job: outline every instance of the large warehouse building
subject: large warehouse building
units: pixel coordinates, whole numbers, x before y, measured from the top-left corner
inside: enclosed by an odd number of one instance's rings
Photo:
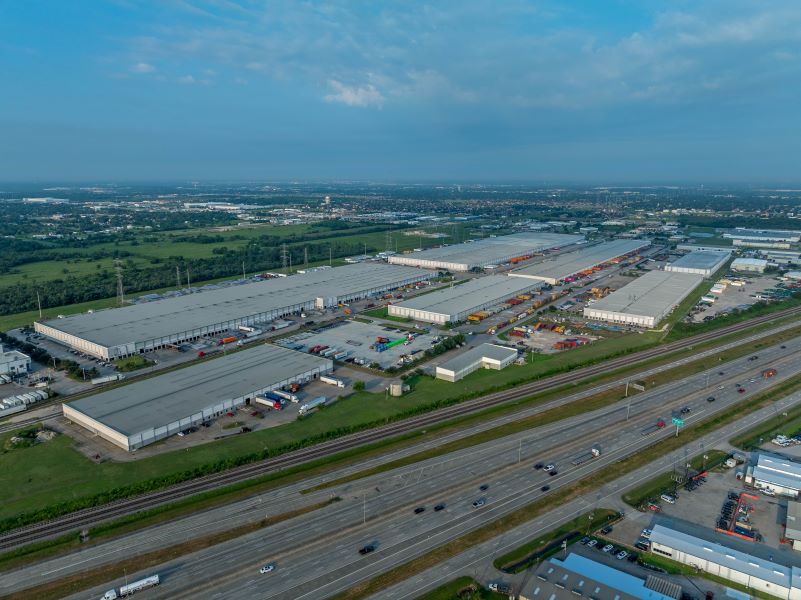
[[[583,312],[585,318],[654,328],[666,316],[703,281],[703,276],[692,273],[675,273],[663,271],[650,271],[606,297],[585,308]]]
[[[696,251],[688,253],[675,261],[665,266],[664,270],[668,272],[687,273],[692,273],[701,275],[705,277],[710,277],[730,259],[730,251],[716,251]]]
[[[554,258],[543,261],[509,273],[512,277],[522,277],[539,280],[550,284],[556,285],[567,278],[622,257],[633,254],[651,245],[648,240],[616,240],[582,248],[577,251],[558,255]]]
[[[775,242],[798,243],[801,241],[801,232],[788,230],[759,230],[743,228],[736,228],[728,232],[724,233],[723,237],[734,240],[738,240],[746,242]]]
[[[542,286],[540,282],[519,278],[514,278],[501,275],[491,275],[470,280],[466,283],[442,289],[413,298],[388,307],[388,315],[409,318],[416,320],[440,324],[451,322],[463,321],[472,313],[502,304],[506,299]]]
[[[658,556],[664,556],[682,564],[691,566],[696,569],[739,584],[768,596],[796,600],[801,599],[801,569],[794,566],[789,567],[772,560],[768,560],[715,542],[709,541],[657,524],[653,526],[650,538],[650,550]]]
[[[388,261],[393,264],[421,267],[431,269],[441,269],[464,272],[472,269],[501,264],[520,258],[529,257],[538,252],[568,246],[583,240],[583,236],[542,232],[529,232],[488,238],[457,245],[448,246],[407,254],[390,256]]]
[[[220,289],[126,307],[88,313],[35,323],[36,331],[80,351],[105,359],[115,359],[234,329],[241,325],[250,326],[314,308],[327,308],[345,302],[377,295],[392,289],[432,277],[431,273],[412,268],[375,263],[363,263]]]
[[[333,370],[333,364],[331,360],[271,345],[265,344],[101,393],[63,405],[64,416],[106,440],[128,451],[137,449],[219,416],[232,409],[250,402],[256,395],[294,383],[305,383]]]

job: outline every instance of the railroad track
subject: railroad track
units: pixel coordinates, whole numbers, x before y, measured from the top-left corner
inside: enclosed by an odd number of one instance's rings
[[[12,530],[0,535],[0,549],[9,549],[56,535],[87,528],[99,522],[134,513],[200,493],[276,472],[345,450],[368,444],[449,420],[570,383],[574,383],[623,367],[638,363],[663,354],[676,351],[781,318],[801,313],[801,307],[794,307],[646,350],[540,380],[483,396],[394,423],[341,437],[278,456],[183,482],[155,492],[118,500]]]

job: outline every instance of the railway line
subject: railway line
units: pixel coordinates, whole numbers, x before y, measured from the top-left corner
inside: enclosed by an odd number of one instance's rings
[[[653,348],[519,386],[515,388],[490,394],[394,423],[341,437],[282,455],[183,482],[155,492],[118,500],[12,530],[0,535],[0,549],[9,549],[57,535],[90,527],[94,524],[134,513],[200,493],[287,469],[328,455],[368,444],[476,412],[567,384],[573,383],[611,371],[746,329],[792,315],[801,314],[801,307],[794,307]]]

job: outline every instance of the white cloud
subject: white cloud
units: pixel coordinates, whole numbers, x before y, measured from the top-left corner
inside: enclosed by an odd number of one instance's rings
[[[190,85],[198,82],[197,81],[192,75],[185,75],[178,78],[178,83]]]
[[[331,79],[328,83],[334,92],[324,96],[324,101],[332,103],[341,103],[349,106],[358,107],[370,107],[372,106],[381,107],[385,100],[384,96],[371,84],[367,84],[360,86],[348,86],[339,81]]]
[[[151,73],[155,71],[155,67],[153,65],[143,62],[138,62],[132,66],[130,70],[134,73],[141,74]]]

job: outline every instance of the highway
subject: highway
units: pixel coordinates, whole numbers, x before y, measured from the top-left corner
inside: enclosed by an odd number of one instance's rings
[[[307,593],[319,598],[349,586],[362,565],[387,563],[387,556],[403,557],[405,552],[420,552],[427,548],[427,540],[465,532],[546,494],[539,489],[546,481],[555,489],[653,442],[639,431],[659,415],[669,418],[670,409],[687,403],[694,411],[685,419],[689,423],[799,371],[801,360],[794,358],[791,351],[801,348],[799,340],[786,343],[788,349],[760,349],[758,362],[742,359],[724,367],[725,376],[703,373],[638,396],[631,402],[629,422],[625,421],[627,402],[489,443],[334,489],[343,501],[309,515],[177,560],[163,567],[164,586],[147,594],[156,597],[179,597],[183,590],[213,575],[215,585],[221,586],[223,597],[303,597]],[[579,468],[569,466],[570,458],[600,440],[604,449],[603,457]],[[263,594],[264,577],[257,574],[260,562],[278,559],[279,569],[270,577],[269,594]],[[8,590],[35,583],[35,572],[7,573]],[[534,461],[556,461],[561,473],[552,478],[530,467]],[[760,379],[752,384],[746,380],[760,372],[768,363],[780,370],[778,376],[766,382]],[[488,482],[487,506],[476,511],[469,504],[479,496],[479,483]],[[355,550],[372,540],[379,544],[375,555],[362,559]],[[304,501],[313,503],[329,496],[329,490],[305,496]],[[429,509],[421,516],[412,515],[413,507],[425,503]],[[447,509],[435,514],[431,509],[435,502],[446,502]],[[295,508],[283,497],[274,497],[286,511]],[[746,394],[736,394],[733,384],[737,382],[747,385]],[[717,391],[714,404],[704,400],[712,388]],[[38,565],[34,571],[47,574],[49,566]],[[57,574],[72,570],[62,566]]]
[[[7,549],[67,532],[91,527],[101,522],[163,504],[194,494],[256,477],[310,461],[337,451],[360,446],[482,410],[494,405],[502,404],[569,383],[574,384],[586,379],[666,353],[718,338],[723,335],[801,311],[801,308],[792,308],[682,340],[534,382],[403,420],[397,423],[346,436],[266,460],[184,482],[159,491],[83,510],[5,533],[0,536],[0,549]],[[750,340],[795,327],[793,322],[751,335]],[[741,340],[731,345],[745,343]]]

